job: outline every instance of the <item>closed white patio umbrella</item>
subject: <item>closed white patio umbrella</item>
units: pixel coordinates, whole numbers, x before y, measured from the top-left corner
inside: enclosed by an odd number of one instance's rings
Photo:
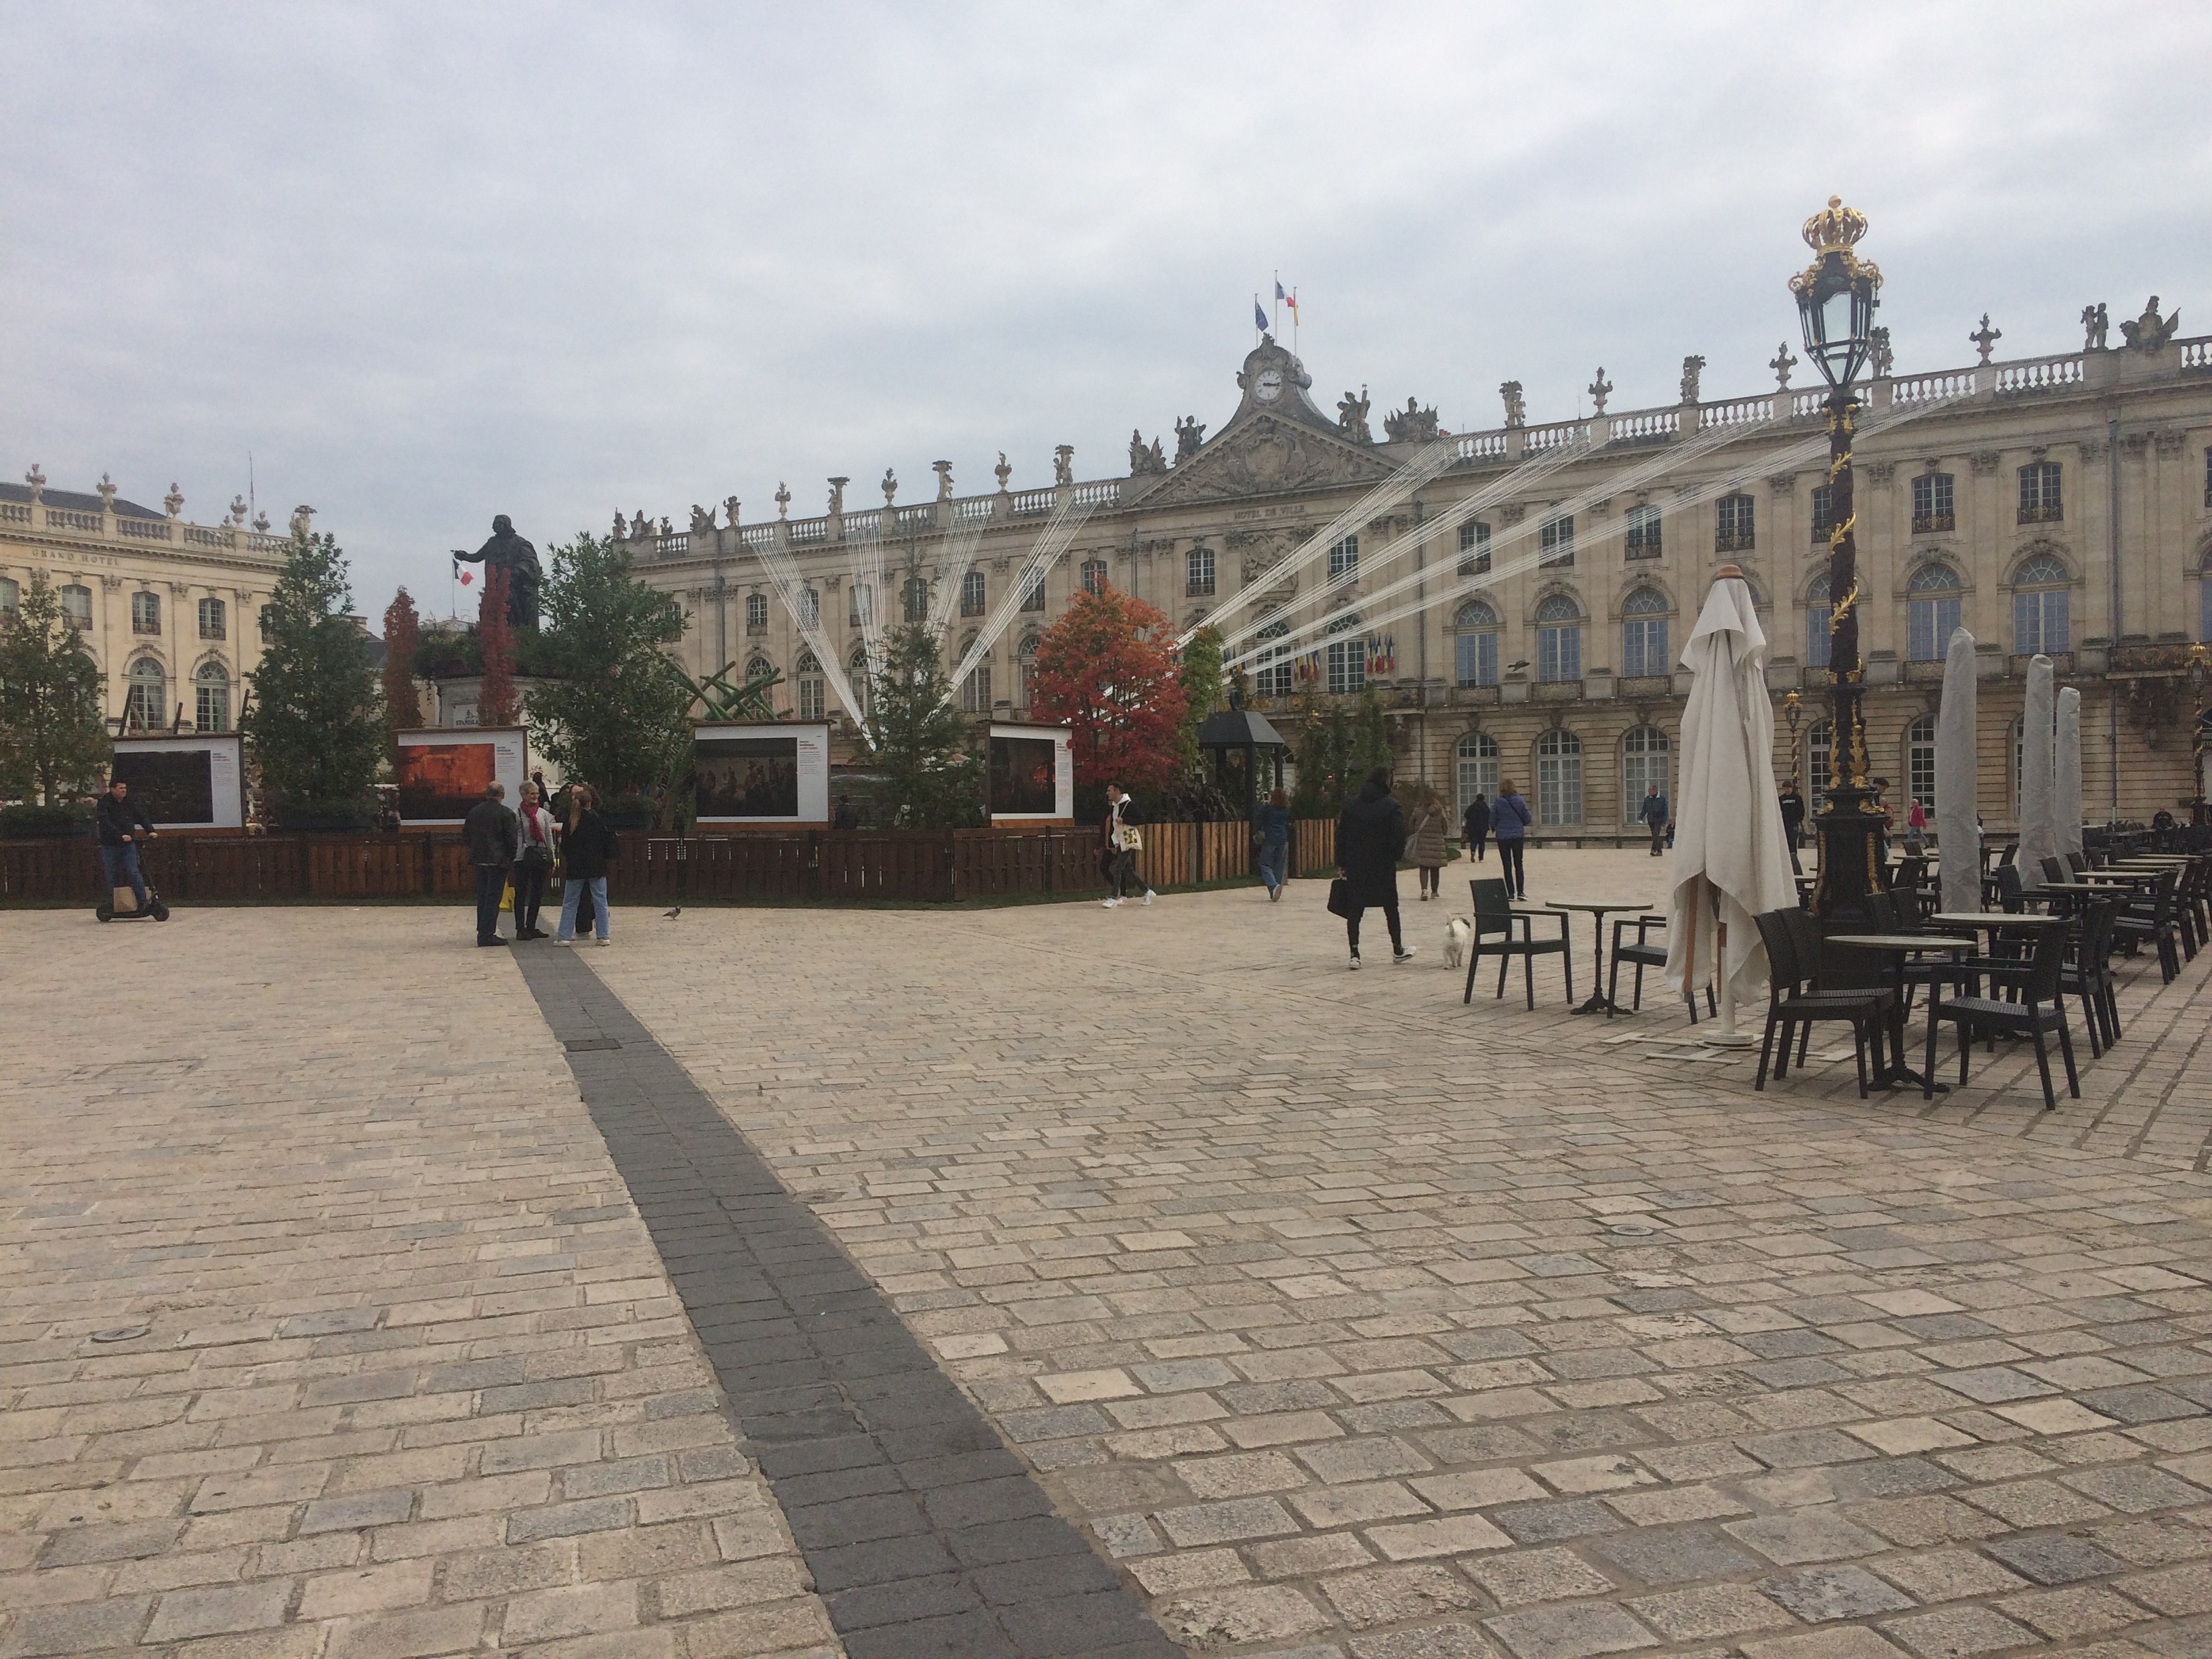
[[[1975,639],[1966,629],[1955,629],[1948,643],[1936,732],[1936,825],[1942,908],[1950,913],[1976,912],[1982,908],[1978,823],[1978,685],[1975,675]]]
[[[2041,860],[2058,855],[2055,810],[2054,673],[2051,659],[2039,654],[2032,659],[2027,683],[2020,763],[2019,840],[2015,860],[2023,881],[2032,885],[2045,880]]]
[[[1714,983],[1721,1008],[1720,1030],[1711,1041],[1736,1042],[1735,1005],[1757,996],[1768,975],[1766,957],[1753,917],[1797,902],[1772,765],[1773,712],[1763,677],[1767,641],[1756,615],[1750,590],[1735,565],[1723,565],[1680,660],[1694,676],[1682,720],[1683,748],[1670,867],[1668,980],[1691,996],[1698,986]]]
[[[2069,687],[2057,692],[2055,746],[2054,830],[2060,856],[2082,854],[2084,846],[2081,739],[2081,694],[2077,688]]]

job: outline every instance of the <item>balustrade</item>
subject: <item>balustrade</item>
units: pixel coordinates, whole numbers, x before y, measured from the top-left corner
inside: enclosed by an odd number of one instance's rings
[[[115,521],[118,535],[125,538],[164,542],[170,540],[169,521],[125,518],[119,518]],[[53,515],[49,514],[50,523]]]
[[[1698,426],[1701,430],[1766,421],[1772,417],[1775,400],[1771,396],[1758,396],[1701,404],[1698,410]]]
[[[1047,489],[1013,492],[1012,496],[1012,512],[1018,516],[1050,514],[1056,505],[1056,491]]]
[[[1996,366],[1995,390],[2001,394],[2050,391],[2081,383],[2085,371],[2082,356],[2077,353]]]
[[[1631,412],[1608,417],[1609,441],[1615,443],[1646,443],[1670,440],[1679,433],[1679,414],[1675,409]]]
[[[1977,372],[1972,369],[1959,369],[1896,378],[1892,384],[1893,404],[1903,404],[1972,394],[1977,386]]]

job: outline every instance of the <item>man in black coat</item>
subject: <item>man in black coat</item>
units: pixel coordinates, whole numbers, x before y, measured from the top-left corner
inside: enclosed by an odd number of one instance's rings
[[[507,942],[498,935],[498,918],[508,868],[517,858],[519,830],[515,814],[503,804],[504,787],[495,781],[486,785],[485,797],[469,811],[463,825],[477,883],[477,942],[479,946],[502,946]]]
[[[155,835],[154,826],[140,805],[130,799],[128,783],[118,778],[98,799],[94,824],[109,890],[127,884],[132,889],[138,910],[145,911],[150,901],[138,860],[138,842]]]
[[[1805,803],[1799,791],[1796,779],[1793,776],[1786,781],[1778,796],[1778,803],[1795,873],[1801,868],[1797,855],[1800,842],[1802,827],[1805,816]]]
[[[1407,842],[1407,829],[1401,808],[1391,793],[1388,769],[1376,768],[1339,817],[1336,842],[1337,861],[1347,884],[1346,916],[1352,969],[1360,968],[1359,934],[1363,910],[1371,904],[1382,908],[1396,963],[1410,962],[1415,953],[1403,945],[1396,885],[1396,866]]]
[[[1462,819],[1462,834],[1470,857],[1478,862],[1483,859],[1490,825],[1490,807],[1485,796],[1479,791],[1466,809]]]
[[[1650,836],[1650,855],[1657,858],[1663,854],[1666,828],[1671,819],[1671,808],[1668,799],[1654,783],[1648,787],[1647,794],[1639,808],[1639,817],[1648,827]]]

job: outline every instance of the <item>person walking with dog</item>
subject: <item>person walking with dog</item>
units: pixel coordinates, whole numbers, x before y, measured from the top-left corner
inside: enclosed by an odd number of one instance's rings
[[[598,945],[611,945],[611,918],[607,892],[607,872],[619,853],[616,835],[599,810],[598,793],[587,785],[572,784],[568,788],[569,816],[562,842],[564,876],[562,913],[555,943],[562,946],[574,943],[579,907],[587,890],[593,905],[593,923]]]
[[[1662,856],[1667,828],[1671,819],[1671,808],[1668,799],[1655,782],[1648,787],[1647,793],[1639,808],[1639,817],[1648,827],[1650,836],[1650,856],[1656,857]]]
[[[1407,823],[1401,804],[1392,796],[1389,770],[1379,767],[1370,773],[1355,798],[1341,811],[1337,827],[1337,860],[1346,884],[1343,896],[1352,970],[1361,967],[1360,928],[1364,909],[1376,905],[1382,908],[1396,963],[1409,962],[1415,953],[1403,943],[1396,880],[1396,866],[1409,840]]]
[[[1463,812],[1462,824],[1463,839],[1472,860],[1479,862],[1485,858],[1486,842],[1490,833],[1492,811],[1488,799],[1478,790]]]
[[[110,892],[127,884],[133,891],[137,909],[143,913],[149,908],[149,892],[139,862],[139,838],[150,838],[157,832],[141,805],[131,799],[128,782],[117,778],[99,799],[95,811],[95,826],[99,850]]]
[[[1501,872],[1504,878],[1510,896],[1526,900],[1524,834],[1533,820],[1533,814],[1511,779],[1501,780],[1499,796],[1491,805],[1491,829],[1500,852]]]
[[[1289,797],[1285,789],[1278,786],[1259,809],[1255,826],[1259,845],[1258,866],[1271,902],[1279,902],[1286,878],[1290,830]]]
[[[495,781],[485,784],[484,795],[469,811],[463,824],[476,879],[477,944],[479,947],[504,946],[508,942],[498,935],[498,919],[509,869],[514,864],[518,850],[518,830],[515,814],[503,805],[504,787]]]
[[[538,926],[545,892],[556,855],[556,823],[538,783],[528,783],[522,787],[520,807],[517,814],[518,852],[514,869],[515,937],[519,939],[541,939],[547,937]]]
[[[1105,850],[1112,857],[1112,891],[1102,908],[1119,907],[1133,886],[1142,887],[1142,904],[1149,906],[1156,896],[1152,889],[1142,883],[1135,870],[1135,854],[1142,848],[1141,811],[1116,782],[1107,787],[1108,808],[1102,828]]]
[[[1417,797],[1409,823],[1410,855],[1417,867],[1420,902],[1440,896],[1440,868],[1449,854],[1445,838],[1445,813],[1442,801],[1432,790],[1424,787]]]

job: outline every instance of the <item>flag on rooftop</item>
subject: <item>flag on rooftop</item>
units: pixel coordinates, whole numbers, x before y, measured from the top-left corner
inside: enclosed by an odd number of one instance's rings
[[[1255,324],[1255,327],[1264,331],[1269,327],[1269,319],[1266,312],[1257,300],[1255,295],[1254,300]]]

